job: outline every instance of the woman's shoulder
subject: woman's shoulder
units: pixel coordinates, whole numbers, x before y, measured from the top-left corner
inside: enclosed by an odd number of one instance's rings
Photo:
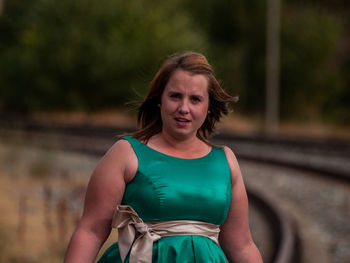
[[[227,157],[231,158],[235,158],[235,155],[231,148],[225,145],[221,145],[220,148],[222,148],[225,153]]]
[[[225,145],[223,145],[222,148],[225,153],[227,160],[228,163],[231,171],[231,174],[232,178],[237,178],[235,177],[241,174],[240,169],[237,158],[236,157],[234,153],[231,148]]]
[[[230,165],[231,168],[231,165],[235,165],[238,164],[237,158],[236,157],[234,153],[231,148],[225,145],[222,145],[221,147],[225,154],[228,161]]]
[[[120,139],[114,143],[101,159],[97,167],[97,170],[101,170],[108,173],[117,173],[115,172],[122,173],[127,178],[134,173],[137,168],[138,164],[136,156],[131,145],[127,140]]]
[[[132,146],[130,142],[130,140],[131,136],[126,136],[119,138],[111,147],[108,151],[107,154],[111,154],[122,155],[126,154],[131,151],[132,151]]]

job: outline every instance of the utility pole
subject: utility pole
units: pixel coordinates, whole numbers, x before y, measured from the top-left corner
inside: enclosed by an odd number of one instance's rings
[[[3,11],[4,3],[5,0],[0,0],[0,16],[1,16]]]
[[[267,0],[267,26],[266,69],[266,95],[265,118],[265,132],[269,134],[276,132],[278,128],[279,118],[279,83],[280,61],[280,0]]]

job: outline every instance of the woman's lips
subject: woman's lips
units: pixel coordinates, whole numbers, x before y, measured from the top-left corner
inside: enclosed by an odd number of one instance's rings
[[[175,118],[176,124],[179,126],[183,127],[188,125],[191,121],[185,118]]]

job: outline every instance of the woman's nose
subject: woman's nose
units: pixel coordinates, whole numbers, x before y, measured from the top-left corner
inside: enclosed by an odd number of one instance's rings
[[[189,108],[188,102],[185,101],[187,100],[183,100],[180,102],[179,109],[178,109],[181,114],[185,114],[189,113],[190,109]]]

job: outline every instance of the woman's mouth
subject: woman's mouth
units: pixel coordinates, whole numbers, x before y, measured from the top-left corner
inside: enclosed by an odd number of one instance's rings
[[[181,127],[188,125],[191,121],[185,118],[175,118],[176,124],[179,126],[183,126]]]

